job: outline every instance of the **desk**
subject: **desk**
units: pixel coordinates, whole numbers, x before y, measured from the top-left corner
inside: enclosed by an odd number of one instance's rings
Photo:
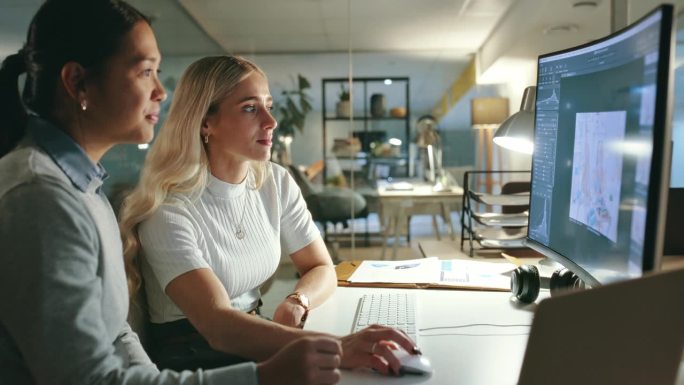
[[[477,260],[491,262],[507,262],[502,256],[504,253],[520,259],[530,264],[535,264],[545,256],[531,249],[526,248],[505,250],[499,249],[484,249],[478,250],[472,257],[461,249],[459,241],[449,240],[437,240],[425,239],[419,241],[418,245],[423,257],[437,257],[441,259],[451,259],[458,258],[470,260]]]
[[[460,249],[459,242],[455,241],[437,240],[421,240],[418,245],[423,257],[436,257],[440,259],[455,259],[480,260],[490,262],[507,262],[501,256],[501,250],[493,250],[496,252],[486,257],[480,256],[470,257]],[[684,269],[684,255],[664,255],[661,261],[661,269],[665,270]],[[524,249],[522,251],[516,250],[512,252],[508,251],[502,251],[506,253],[512,254],[526,263],[536,263],[544,256],[532,250]]]
[[[339,287],[331,298],[318,308],[311,312],[306,324],[305,329],[327,332],[337,335],[349,334],[359,297],[364,294],[386,291],[409,291],[415,293],[417,302],[418,344],[423,352],[431,361],[434,371],[431,376],[410,376],[396,377],[384,376],[366,369],[342,371],[341,385],[391,384],[395,385],[414,384],[435,385],[456,384],[479,385],[516,385],[523,359],[529,331],[529,327],[475,327],[459,329],[422,330],[426,328],[484,323],[529,325],[532,321],[534,305],[519,306],[509,300],[510,293],[475,291],[363,288],[353,287]],[[684,385],[684,360],[680,366],[677,385]],[[543,290],[540,298],[548,297],[548,291]]]
[[[449,241],[433,240],[422,240],[417,244],[424,258],[431,257],[437,257],[440,259],[448,259],[459,258],[479,260],[481,258],[477,255],[471,257],[460,249],[459,242],[454,240]],[[491,259],[498,260],[504,260],[500,257],[500,253],[496,253],[496,258]]]
[[[431,360],[435,372],[430,376],[418,376],[390,377],[381,375],[368,370],[343,371],[340,384],[352,385],[361,384],[434,384],[438,385],[453,384],[484,385],[515,384],[521,367],[529,331],[528,327],[505,328],[499,327],[476,327],[461,329],[447,329],[420,331],[425,328],[463,325],[477,323],[512,324],[531,324],[534,305],[519,307],[509,300],[511,294],[503,292],[363,288],[339,287],[333,296],[321,306],[310,313],[305,329],[329,332],[338,335],[344,335],[350,332],[356,306],[361,295],[390,290],[410,291],[416,294],[418,331],[418,344],[425,355]]]
[[[437,207],[449,230],[451,239],[455,240],[455,233],[451,219],[451,208],[461,204],[463,189],[457,186],[448,191],[434,192],[431,184],[413,183],[413,190],[392,190],[390,182],[378,181],[377,192],[380,209],[379,217],[383,228],[383,245],[382,256],[384,260],[387,237],[389,232],[393,230],[394,236],[392,259],[396,258],[397,247],[402,224],[407,222],[410,215],[421,213],[435,213],[428,209]],[[433,223],[438,240],[440,236],[436,221],[433,215]]]

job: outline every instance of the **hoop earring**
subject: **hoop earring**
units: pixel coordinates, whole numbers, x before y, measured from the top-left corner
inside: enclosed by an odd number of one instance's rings
[[[209,143],[209,136],[207,133],[204,137],[204,143],[207,144]]]
[[[87,109],[87,102],[85,99],[80,102],[80,106],[82,111],[86,111]]]

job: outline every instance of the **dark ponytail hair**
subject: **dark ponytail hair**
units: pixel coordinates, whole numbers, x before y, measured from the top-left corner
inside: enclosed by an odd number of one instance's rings
[[[0,157],[7,153],[21,138],[25,130],[26,122],[26,113],[21,101],[18,88],[18,76],[26,71],[25,62],[23,52],[20,52],[9,56],[4,60],[0,69],[0,100],[4,101],[0,103],[0,140]]]
[[[0,69],[0,116],[0,158],[9,152],[25,134],[27,109],[49,119],[55,104],[55,91],[59,80],[62,67],[68,62],[77,62],[87,70],[91,76],[99,76],[106,60],[118,53],[123,37],[139,22],[143,21],[149,24],[149,19],[130,5],[120,0],[46,0],[34,17],[29,27],[26,44],[19,52],[6,58]],[[18,77],[24,71],[27,75],[21,102],[18,87]]]

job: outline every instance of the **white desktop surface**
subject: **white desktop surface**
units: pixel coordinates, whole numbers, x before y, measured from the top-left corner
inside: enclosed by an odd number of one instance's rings
[[[340,384],[456,384],[481,385],[516,384],[522,363],[530,327],[489,327],[485,326],[421,331],[425,328],[487,323],[496,324],[531,324],[534,305],[518,306],[510,300],[510,293],[478,291],[365,288],[338,287],[334,295],[320,307],[312,311],[306,324],[306,329],[328,332],[337,335],[349,334],[359,298],[362,294],[385,291],[410,291],[416,294],[416,312],[419,331],[418,344],[424,355],[430,359],[434,370],[431,376],[406,375],[402,377],[385,376],[368,370],[343,371]],[[544,291],[541,296],[547,296],[548,292]]]

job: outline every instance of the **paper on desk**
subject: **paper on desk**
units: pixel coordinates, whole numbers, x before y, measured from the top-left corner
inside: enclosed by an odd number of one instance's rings
[[[439,285],[444,285],[466,287],[490,288],[507,289],[510,287],[510,277],[509,272],[515,269],[515,265],[508,263],[501,263],[477,261],[461,260],[451,259],[453,260],[441,260]]]
[[[403,181],[399,181],[401,182],[397,182],[391,183],[387,188],[386,186],[386,190],[391,191],[410,191],[414,189],[413,184]]]
[[[454,259],[450,260],[439,260],[436,256],[422,259],[395,261],[363,261],[349,278],[348,282],[361,283],[408,283],[431,284],[446,286],[506,289],[510,287],[510,278],[507,273],[515,268],[514,264],[463,260]]]
[[[391,261],[367,260],[362,262],[348,279],[349,282],[378,283],[428,283],[433,282],[439,278],[440,261],[435,257],[409,260]]]

